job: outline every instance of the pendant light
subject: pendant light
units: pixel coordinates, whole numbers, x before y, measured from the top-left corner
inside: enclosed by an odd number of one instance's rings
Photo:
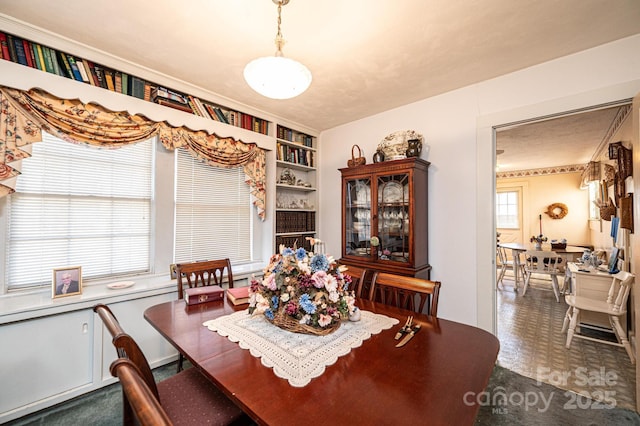
[[[275,42],[277,48],[274,56],[262,57],[254,60],[247,64],[244,70],[244,77],[251,88],[263,96],[275,99],[288,99],[299,95],[305,91],[310,85],[312,78],[310,71],[302,64],[294,60],[283,57],[282,48],[285,42],[282,36],[281,29],[281,10],[283,6],[288,4],[290,0],[272,0],[278,7],[278,11],[277,32]]]

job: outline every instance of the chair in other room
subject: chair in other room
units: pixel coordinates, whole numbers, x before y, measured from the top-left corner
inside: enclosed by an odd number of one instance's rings
[[[525,262],[524,266],[525,276],[525,280],[523,292],[523,296],[525,296],[533,274],[548,276],[551,280],[553,291],[557,302],[559,302],[559,295],[560,291],[558,281],[558,275],[564,275],[564,270],[561,266],[563,261],[562,257],[552,251],[545,251],[527,250],[525,253]]]
[[[513,271],[515,281],[516,274],[524,278],[524,264],[519,263],[517,268],[515,260],[509,260],[507,254],[507,250],[503,247],[496,245],[496,267],[499,269],[496,284],[499,290],[502,283],[502,288],[504,288],[504,278],[507,270]],[[514,291],[518,290],[516,284],[514,284]],[[520,257],[520,252],[516,252],[515,255]]]
[[[352,282],[349,288],[350,290],[354,290],[356,297],[368,297],[370,282],[367,282],[367,277],[371,270],[357,266],[351,265],[340,265],[349,268],[342,274],[347,274],[352,278]]]
[[[388,273],[376,272],[373,276],[369,296],[370,300],[405,309],[421,313],[427,305],[427,314],[433,317],[437,317],[437,311],[439,292],[441,286],[441,282],[407,276],[402,276]]]
[[[630,359],[632,364],[635,364],[635,358],[630,343],[620,322],[620,318],[626,314],[627,310],[627,302],[632,285],[634,281],[634,275],[624,271],[612,275],[612,280],[606,300],[596,300],[582,296],[566,295],[565,300],[569,307],[565,315],[563,323],[562,332],[567,331],[566,348],[570,349],[572,339],[575,337],[607,344],[620,347],[624,347]],[[578,325],[580,311],[596,312],[608,315],[612,330],[616,338],[616,342],[614,342],[598,338],[596,334],[589,336],[580,333],[575,330],[579,327],[593,328],[597,330],[601,328],[585,325]]]
[[[230,261],[227,257],[226,259],[213,260],[176,264],[176,271],[178,290],[178,299],[184,299],[184,289],[190,288],[214,285],[222,286],[225,276],[228,283],[228,288],[233,288],[233,276]],[[177,367],[178,372],[183,369],[184,357],[180,352]]]
[[[214,424],[218,425],[241,424],[251,424],[251,420],[209,380],[196,369],[192,368],[182,371],[156,384],[151,368],[143,352],[135,340],[125,332],[111,310],[105,304],[97,304],[93,309],[99,316],[112,337],[112,342],[119,358],[125,358],[132,363],[155,399],[157,400],[172,424],[179,425]],[[129,425],[135,424],[135,414],[125,390],[123,397],[124,406],[123,415],[123,425]],[[126,376],[125,383],[136,379]],[[112,364],[112,368],[117,371],[121,368]],[[153,410],[152,405],[144,410]]]

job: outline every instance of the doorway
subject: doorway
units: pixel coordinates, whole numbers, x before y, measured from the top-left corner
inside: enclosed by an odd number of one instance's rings
[[[523,375],[596,398],[604,389],[600,386],[590,387],[574,377],[582,372],[589,373],[602,370],[617,375],[613,387],[617,406],[635,410],[636,371],[622,348],[612,347],[592,342],[573,342],[570,351],[564,347],[566,336],[560,332],[565,312],[567,308],[563,300],[558,303],[546,283],[540,282],[536,289],[535,281],[525,297],[513,291],[513,283],[496,290],[496,331],[501,343],[501,351],[498,361],[502,366]],[[500,241],[528,243],[528,235],[537,234],[537,225],[532,229],[529,223],[508,227],[501,225],[500,209],[503,202],[504,194],[513,194],[516,199],[516,206],[537,196],[535,178],[556,173],[572,173],[577,176],[576,191],[580,182],[581,171],[579,167],[599,156],[609,143],[615,142],[616,127],[625,121],[617,118],[623,108],[629,109],[629,100],[617,102],[560,114],[494,127],[496,140],[495,157],[496,163],[504,162],[504,153],[511,151],[510,160],[515,160],[513,152],[521,151],[524,159],[510,170],[499,170],[494,189],[496,196],[495,219],[497,231],[501,233]],[[570,153],[571,139],[577,135],[570,133],[548,138],[562,144],[560,148],[543,146],[539,140],[548,139],[540,133],[541,129],[562,129],[564,121],[571,128],[578,128],[583,120],[587,120],[585,127],[598,127],[594,124],[600,120],[606,124],[590,148],[591,152],[586,155],[578,151],[586,146],[577,144],[575,154]],[[501,143],[501,128],[507,129],[515,136],[507,144]],[[548,164],[540,152],[555,152]],[[527,213],[528,207],[521,207],[520,213],[526,218],[534,217],[532,213]],[[532,184],[532,195],[522,191],[521,187]],[[585,203],[585,218],[589,218],[589,206]],[[569,162],[561,158],[565,155],[575,161]],[[538,166],[528,169],[522,164]],[[554,180],[546,179],[547,185]],[[557,382],[556,377],[565,377]],[[518,147],[519,142],[527,146]],[[583,143],[587,138],[580,136]],[[534,151],[528,151],[534,145]],[[587,234],[592,234],[590,227]]]

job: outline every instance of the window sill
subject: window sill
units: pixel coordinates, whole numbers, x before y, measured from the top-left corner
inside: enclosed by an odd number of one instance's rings
[[[50,288],[23,292],[10,293],[0,296],[0,325],[18,321],[28,320],[40,317],[91,308],[98,303],[107,304],[148,297],[161,294],[176,293],[177,298],[177,287],[176,280],[171,280],[167,274],[152,276],[139,276],[123,278],[119,280],[92,281],[82,287],[82,295],[77,295],[52,299]],[[232,267],[235,282],[246,279],[249,284],[252,275],[262,275],[263,264],[247,264]],[[106,286],[112,282],[130,280],[136,282],[133,286],[121,289],[111,289]]]

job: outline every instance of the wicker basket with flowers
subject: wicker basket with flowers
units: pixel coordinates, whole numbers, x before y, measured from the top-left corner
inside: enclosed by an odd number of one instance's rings
[[[272,256],[261,281],[252,279],[250,291],[249,314],[262,314],[273,324],[283,329],[298,333],[321,335],[329,334],[339,328],[342,321],[355,311],[355,296],[347,289],[352,280],[347,274],[343,274],[342,270],[331,256],[310,253],[303,248],[292,249],[281,246],[280,253]]]

